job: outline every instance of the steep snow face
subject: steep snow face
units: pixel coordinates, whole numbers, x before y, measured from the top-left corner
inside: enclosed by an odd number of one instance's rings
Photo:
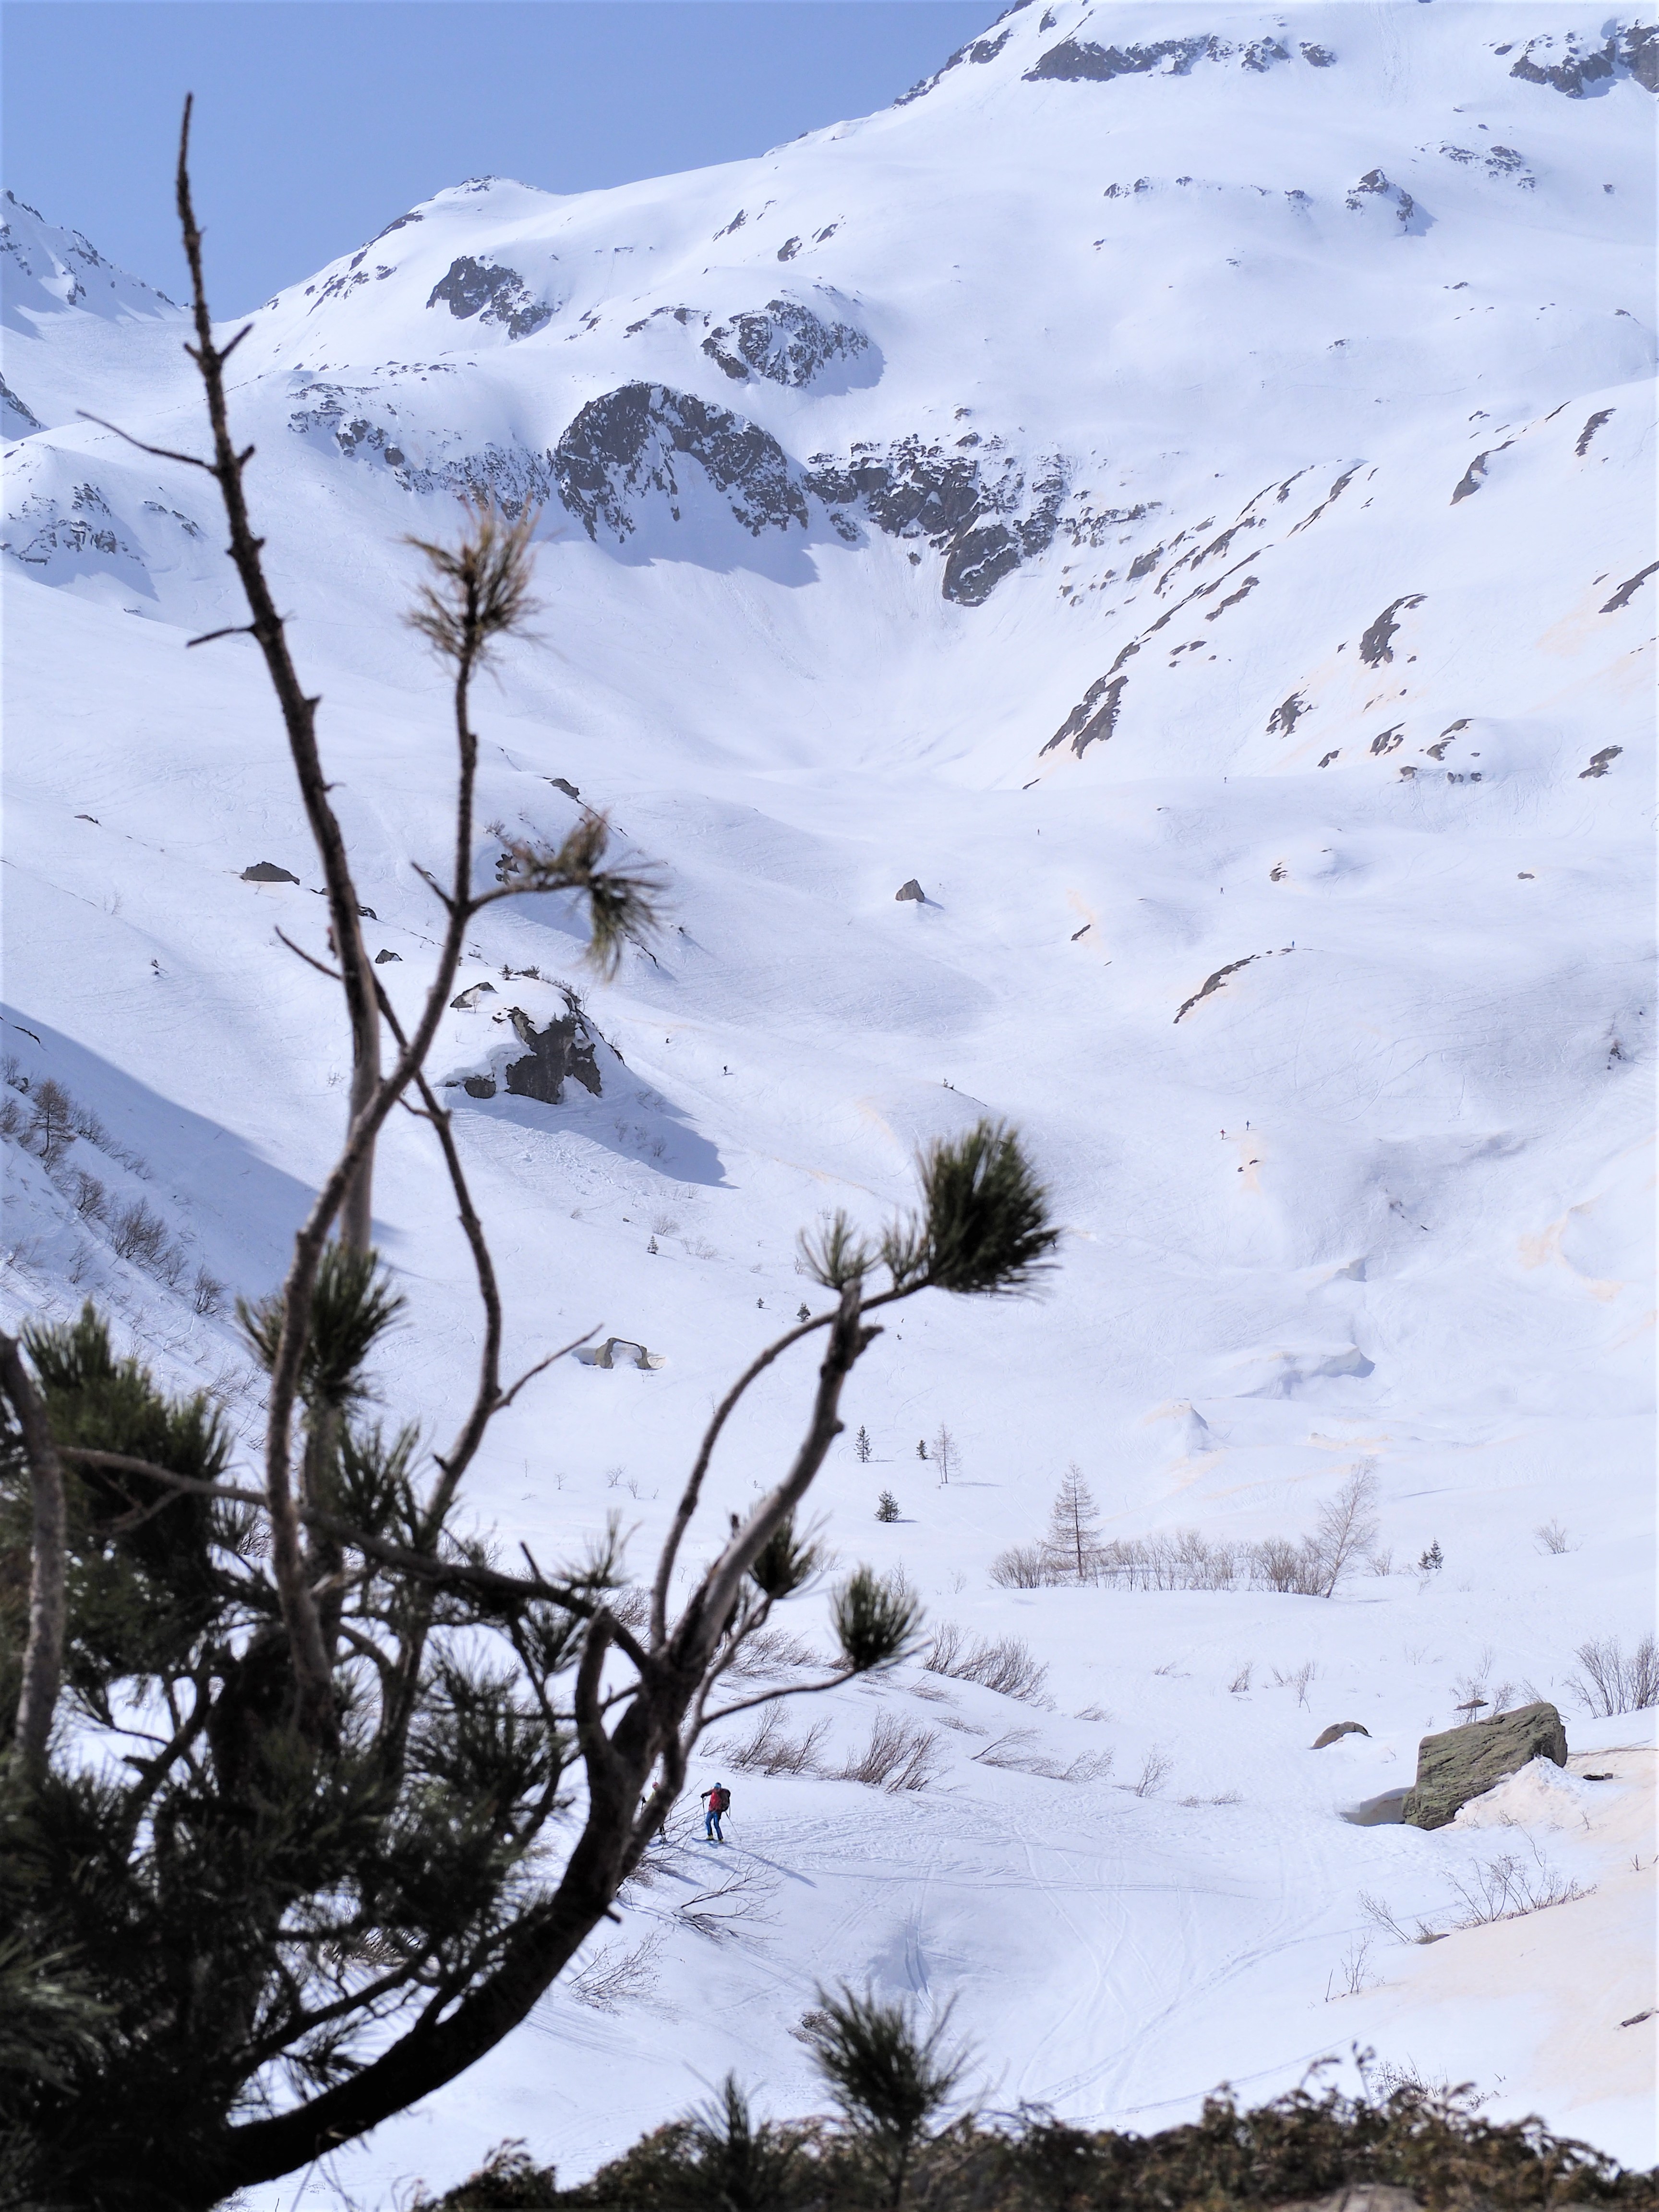
[[[1014,1119],[1041,1158],[1071,1234],[1052,1297],[991,1315],[918,1311],[861,1366],[822,1503],[842,1556],[905,1565],[936,1619],[1024,1641],[1051,1669],[1019,1709],[985,1686],[917,1668],[848,1697],[804,1771],[767,1778],[765,1750],[726,1744],[739,1786],[738,1939],[710,1949],[690,1852],[632,1905],[619,1950],[522,2037],[362,2157],[363,2187],[422,2168],[434,2182],[507,2133],[578,2172],[732,2065],[798,2109],[817,2094],[788,2031],[819,1977],[956,1990],[996,2092],[1145,2127],[1226,2076],[1265,2093],[1367,2041],[1398,2065],[1485,2082],[1631,2158],[1653,2158],[1628,1959],[1650,1957],[1651,1871],[1613,1883],[1614,1855],[1582,1939],[1553,1939],[1537,2016],[1477,1999],[1492,1930],[1346,1976],[1364,1892],[1425,1909],[1470,1879],[1475,1837],[1343,1822],[1340,1814],[1409,1781],[1417,1738],[1480,1686],[1557,1696],[1577,1745],[1579,1644],[1650,1621],[1654,32],[1634,17],[1516,3],[1018,9],[890,110],[750,162],[558,199],[501,179],[472,180],[400,216],[377,238],[249,317],[233,399],[252,497],[307,680],[393,994],[410,1003],[429,962],[433,914],[410,866],[443,849],[448,741],[432,674],[398,616],[415,573],[404,536],[452,526],[452,500],[537,506],[544,641],[484,701],[481,819],[550,833],[604,805],[673,884],[665,937],[575,1016],[550,978],[574,972],[569,916],[496,908],[481,925],[435,1071],[466,1103],[459,1117],[520,1340],[529,1351],[598,1322],[661,1366],[592,1366],[513,1411],[478,1491],[481,1516],[541,1554],[579,1543],[617,1504],[644,1559],[712,1396],[808,1290],[794,1229],[828,1204],[871,1217],[903,1196],[915,1146],[988,1111]],[[315,943],[318,884],[269,702],[240,642],[183,649],[241,614],[204,480],[74,416],[199,447],[199,415],[173,311],[125,278],[131,319],[95,315],[62,285],[8,326],[9,1041],[21,1079],[52,1073],[100,1117],[50,1163],[12,1147],[8,1312],[97,1294],[169,1369],[249,1393],[222,1291],[273,1279],[343,1112],[339,1011],[276,937]],[[1060,1473],[1075,1460],[1099,1497],[1104,1534],[1212,1545],[1310,1526],[1317,1503],[1357,1468],[1373,1471],[1393,1565],[1325,1600],[1224,1587],[1019,1589],[992,1583],[996,1556],[1039,1538]],[[424,1330],[385,1387],[438,1423],[476,1334],[459,1241],[412,1133],[389,1133],[377,1189],[387,1255],[405,1273]],[[800,1379],[779,1382],[731,1443],[717,1525],[787,1448]],[[881,1713],[930,1732],[927,1788],[888,1795],[842,1777]],[[107,1225],[142,1200],[172,1241],[150,1252]],[[943,1423],[963,1464],[948,1486],[916,1455]],[[628,1953],[634,2009],[607,2017],[606,1975]],[[1358,1718],[1370,1734],[1308,1747],[1327,1722]]]

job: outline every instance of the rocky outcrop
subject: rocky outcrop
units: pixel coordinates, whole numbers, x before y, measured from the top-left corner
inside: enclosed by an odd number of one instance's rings
[[[1528,40],[1510,70],[1510,76],[1534,84],[1547,86],[1575,100],[1606,89],[1616,77],[1627,75],[1650,92],[1659,92],[1659,27],[1638,24],[1621,26],[1613,24],[1600,46],[1587,45],[1577,32],[1561,35],[1540,34]],[[1495,50],[1503,55],[1512,50],[1505,45]]]
[[[510,341],[521,339],[534,333],[551,319],[556,308],[535,299],[517,270],[464,255],[455,259],[427,299],[428,309],[445,303],[457,319],[477,318],[482,324],[502,325]]]
[[[1316,1739],[1311,1747],[1316,1749],[1326,1747],[1351,1734],[1358,1734],[1369,1738],[1369,1731],[1361,1724],[1350,1720],[1328,1725]]]
[[[856,445],[846,463],[823,454],[813,456],[804,482],[829,510],[831,525],[848,543],[856,542],[858,518],[901,540],[922,540],[945,556],[942,596],[968,607],[983,604],[1002,577],[1053,544],[1067,484],[1066,471],[1057,455],[1040,459],[1031,477],[1012,459],[998,460],[999,441],[982,447],[976,434],[968,433],[952,451],[912,435],[885,446]]]
[[[1405,1823],[1431,1830],[1449,1824],[1462,1806],[1540,1756],[1564,1767],[1569,1756],[1565,1730],[1558,1709],[1547,1702],[1539,1703],[1425,1737],[1420,1742],[1415,1784],[1405,1800],[1402,1815]]]
[[[632,383],[605,393],[585,405],[561,436],[551,459],[562,501],[595,540],[601,527],[621,542],[636,529],[636,505],[652,492],[666,498],[674,520],[680,520],[684,465],[693,461],[729,505],[733,517],[753,534],[808,523],[807,499],[799,475],[775,439],[757,425],[691,395],[658,384]]]
[[[895,901],[900,902],[909,902],[926,903],[926,896],[919,882],[915,877],[905,882],[895,893]]]
[[[505,1088],[510,1093],[555,1105],[562,1103],[566,1079],[574,1079],[594,1097],[601,1096],[601,1079],[596,1057],[597,1033],[592,1029],[579,1006],[572,1005],[565,1014],[538,1032],[527,1015],[517,1006],[508,1009],[508,1019],[518,1038],[527,1048],[526,1056],[509,1063],[504,1072]]]
[[[764,309],[740,313],[713,329],[702,343],[702,350],[735,381],[745,381],[752,374],[790,388],[808,387],[830,363],[865,353],[871,344],[866,334],[850,323],[826,322],[811,308],[797,301],[780,298],[769,301]]]
[[[241,871],[241,881],[258,884],[298,884],[298,878],[276,864],[266,860],[252,865]]]
[[[842,542],[857,544],[861,524],[903,541],[924,542],[944,556],[943,597],[968,607],[982,604],[1003,576],[1054,542],[1068,483],[1059,457],[1042,458],[1031,471],[970,432],[952,450],[912,434],[884,447],[860,443],[847,459],[817,453],[803,470],[766,430],[723,408],[665,386],[641,382],[622,386],[588,403],[563,433],[552,457],[560,497],[595,540],[601,529],[622,543],[637,528],[642,501],[653,494],[666,499],[673,520],[681,520],[685,464],[694,461],[751,534],[809,523],[809,501],[817,499]]]
[[[1250,41],[1240,48],[1216,36],[1201,35],[1119,47],[1103,46],[1072,37],[1048,50],[1024,76],[1024,81],[1105,82],[1135,74],[1188,75],[1200,58],[1219,63],[1237,57],[1240,67],[1259,72],[1291,58],[1288,50],[1274,38]],[[1315,66],[1327,66],[1331,57],[1322,55]]]

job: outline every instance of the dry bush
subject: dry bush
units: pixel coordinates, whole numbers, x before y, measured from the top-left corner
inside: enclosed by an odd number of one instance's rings
[[[1161,1748],[1154,1747],[1146,1753],[1139,1776],[1133,1784],[1127,1785],[1138,1797],[1145,1798],[1157,1794],[1171,1769],[1172,1760]]]
[[[787,1732],[781,1706],[768,1706],[749,1738],[740,1741],[727,1740],[708,1747],[708,1757],[744,1771],[759,1771],[767,1775],[817,1773],[821,1771],[817,1752],[828,1731],[828,1722],[818,1722],[799,1738],[792,1738]]]
[[[73,1201],[78,1213],[88,1220],[102,1220],[107,1213],[107,1203],[105,1186],[97,1177],[81,1169],[76,1171]]]
[[[1534,1535],[1542,1551],[1552,1555],[1559,1556],[1567,1553],[1571,1548],[1568,1533],[1559,1519],[1553,1518],[1534,1530]]]
[[[1006,1588],[1035,1589],[1046,1586],[1053,1578],[1040,1546],[1013,1547],[1003,1551],[992,1563],[989,1577],[995,1585]]]
[[[1030,1747],[1037,1742],[1036,1730],[1024,1728],[1010,1730],[973,1755],[976,1763],[1066,1782],[1079,1783],[1104,1778],[1111,1770],[1115,1755],[1111,1750],[1085,1753],[1063,1765],[1049,1753]]]
[[[820,1668],[827,1663],[810,1644],[781,1627],[769,1627],[757,1631],[746,1638],[734,1659],[730,1671],[738,1677],[771,1674],[793,1668],[806,1669]]]
[[[618,1942],[605,1943],[591,1959],[569,1975],[566,1986],[577,2001],[594,2010],[614,2014],[626,2003],[648,1995],[657,1981],[654,1959],[665,1939],[661,1935],[650,1935],[635,1948],[624,1950]]]
[[[921,1660],[927,1671],[950,1678],[969,1681],[1024,1702],[1048,1704],[1043,1692],[1048,1670],[1018,1638],[978,1638],[969,1644],[956,1624],[945,1623],[936,1631]]]
[[[876,1717],[869,1744],[862,1753],[849,1758],[841,1771],[841,1777],[892,1793],[925,1789],[944,1767],[944,1754],[938,1731],[885,1713]]]
[[[1466,1876],[1449,1876],[1450,1885],[1465,1910],[1455,1924],[1467,1929],[1517,1917],[1589,1896],[1592,1892],[1551,1867],[1533,1844],[1531,1865],[1516,1852],[1476,1863]]]
[[[1626,1658],[1620,1638],[1591,1639],[1580,1646],[1575,1655],[1583,1674],[1569,1677],[1569,1686],[1592,1715],[1605,1717],[1648,1709],[1659,1704],[1659,1655],[1653,1633],[1647,1633]]]
[[[118,1256],[144,1267],[155,1266],[169,1243],[167,1224],[142,1199],[118,1210],[112,1218],[112,1243]]]
[[[757,1864],[744,1863],[726,1867],[718,1880],[684,1899],[676,1909],[674,1918],[712,1942],[737,1942],[775,1923],[775,1917],[767,1909],[779,1885],[777,1878]]]

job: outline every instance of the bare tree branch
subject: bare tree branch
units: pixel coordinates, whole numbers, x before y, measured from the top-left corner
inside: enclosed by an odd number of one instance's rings
[[[51,1731],[61,1684],[65,1626],[67,1515],[63,1470],[40,1397],[23,1361],[18,1340],[0,1333],[0,1387],[16,1417],[29,1475],[32,1506],[29,1625],[15,1729],[15,1750],[26,1774],[35,1779],[44,1773]]]

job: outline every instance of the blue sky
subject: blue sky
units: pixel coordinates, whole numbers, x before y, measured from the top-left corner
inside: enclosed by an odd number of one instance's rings
[[[404,207],[471,174],[499,173],[567,192],[757,154],[805,131],[884,105],[1000,14],[1003,0],[9,0],[0,9],[4,184],[52,221],[81,230],[110,258],[179,298],[185,283],[172,214],[171,171],[183,94],[197,93],[196,173],[216,311],[239,313],[372,235]]]

